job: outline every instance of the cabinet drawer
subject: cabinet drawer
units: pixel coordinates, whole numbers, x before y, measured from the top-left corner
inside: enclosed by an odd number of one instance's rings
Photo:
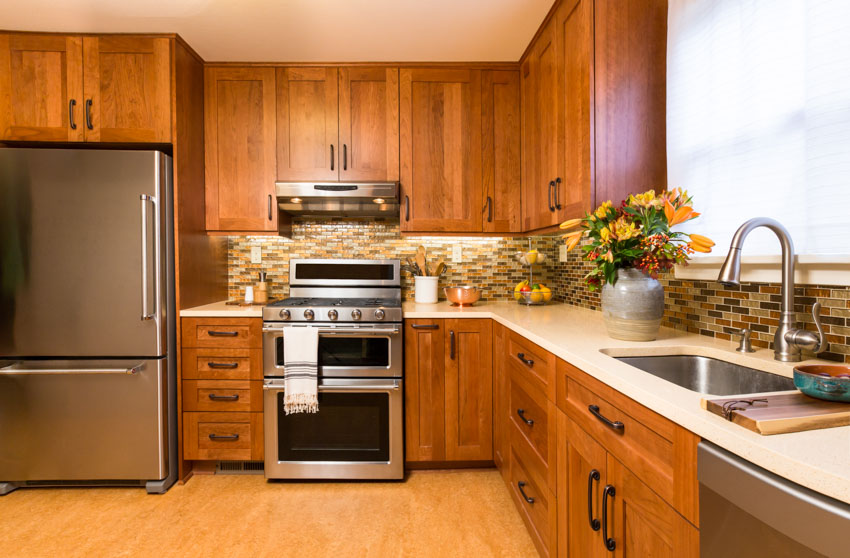
[[[182,351],[181,369],[183,379],[210,380],[263,380],[262,363],[262,349],[220,349],[187,348]]]
[[[512,445],[510,460],[510,490],[511,494],[535,545],[542,556],[556,555],[556,508],[554,495],[549,491],[544,480],[533,472],[533,468],[529,467],[526,459],[519,447]]]
[[[183,411],[244,411],[263,412],[262,381],[216,380],[183,380]]]
[[[246,412],[185,412],[183,416],[184,442],[184,458],[191,460],[259,460],[263,459],[263,440],[262,413]]]
[[[532,380],[525,377],[523,373],[512,371],[509,375],[508,409],[513,439],[520,437],[527,445],[529,457],[538,467],[542,476],[551,490],[555,489],[555,466],[556,432],[554,421],[555,405],[546,399],[545,395]]]
[[[554,355],[512,331],[508,335],[507,351],[504,356],[510,369],[524,372],[528,377],[533,378],[549,399],[554,401],[556,390],[556,359]]]
[[[657,493],[694,524],[698,524],[697,497],[698,486],[695,473],[696,451],[699,437],[630,399],[619,392],[565,362],[558,359],[558,390],[557,405],[574,421]]]
[[[224,348],[262,348],[262,318],[182,318],[182,346],[193,348],[203,347]]]

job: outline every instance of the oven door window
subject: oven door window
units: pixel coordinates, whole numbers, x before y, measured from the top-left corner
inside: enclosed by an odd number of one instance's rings
[[[319,392],[319,413],[301,413],[284,415],[284,393],[277,394],[278,424],[278,460],[284,462],[320,461],[325,462],[388,462],[390,454],[389,441],[389,393],[353,393]]]
[[[390,366],[390,340],[385,337],[350,337],[320,336],[318,347],[318,364],[320,368],[324,366],[349,368],[353,367],[386,368]],[[284,337],[276,337],[276,360],[279,367],[284,366]]]

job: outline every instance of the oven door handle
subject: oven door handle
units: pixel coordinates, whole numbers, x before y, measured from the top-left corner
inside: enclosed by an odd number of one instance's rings
[[[319,329],[319,334],[326,336],[337,336],[341,337],[345,336],[350,337],[354,336],[358,337],[371,336],[396,335],[400,333],[400,329],[335,329],[326,328],[328,329]],[[265,333],[283,333],[285,328],[263,327],[262,331]]]
[[[318,392],[351,392],[355,391],[368,392],[397,391],[402,388],[398,381],[387,384],[361,385],[341,386],[318,386]],[[285,389],[282,383],[280,384],[263,384],[263,391],[281,391]]]

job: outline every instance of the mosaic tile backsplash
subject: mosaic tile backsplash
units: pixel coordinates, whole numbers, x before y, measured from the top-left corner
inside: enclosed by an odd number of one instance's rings
[[[339,219],[298,220],[293,223],[292,238],[268,237],[230,237],[228,241],[228,287],[230,299],[240,298],[244,293],[244,286],[256,283],[258,271],[267,271],[271,298],[280,298],[288,295],[288,263],[291,258],[403,259],[414,256],[418,245],[427,249],[429,265],[434,266],[440,258],[446,260],[447,270],[440,282],[440,286],[476,285],[482,292],[482,301],[513,300],[512,292],[516,283],[528,277],[528,268],[516,262],[515,253],[529,249],[529,238],[401,236],[398,221],[362,221]],[[559,237],[538,236],[530,239],[531,247],[547,254],[549,261],[535,268],[535,280],[552,287],[554,283],[554,263]],[[413,278],[402,272],[402,293],[405,300],[413,300]],[[459,243],[462,248],[462,263],[451,263],[452,247]],[[262,264],[251,264],[251,247],[259,246],[262,251]],[[440,288],[440,299],[444,298]]]
[[[546,254],[550,261],[535,267],[535,279],[552,288],[555,300],[596,310],[600,309],[599,294],[587,291],[582,279],[589,269],[588,264],[580,260],[581,250],[571,252],[566,263],[557,263],[557,252],[561,239],[558,235],[536,236],[530,238],[401,236],[398,222],[317,219],[294,221],[292,239],[273,237],[230,237],[228,243],[229,298],[241,298],[244,286],[256,283],[258,271],[267,271],[271,297],[278,298],[288,295],[288,262],[290,258],[333,258],[402,259],[413,256],[418,245],[426,247],[431,263],[443,258],[449,267],[439,286],[471,284],[482,289],[482,300],[495,301],[513,300],[512,291],[515,284],[528,276],[527,268],[516,262],[515,254],[532,247]],[[749,327],[753,332],[753,345],[760,348],[770,347],[778,323],[780,300],[778,284],[744,284],[739,287],[725,287],[716,282],[676,280],[671,276],[660,279],[665,286],[666,308],[663,325],[722,339],[730,339],[729,329]],[[796,295],[797,319],[813,330],[811,308],[816,300],[820,300],[829,347],[819,358],[850,363],[850,286],[797,286]],[[402,274],[403,299],[413,299],[412,277]],[[463,248],[463,263],[451,263],[451,248],[459,243]],[[262,249],[262,264],[250,264],[250,251],[255,245]]]

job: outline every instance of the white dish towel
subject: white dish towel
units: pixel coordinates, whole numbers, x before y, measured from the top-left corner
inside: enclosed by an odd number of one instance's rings
[[[284,377],[285,385],[284,408],[286,415],[299,412],[314,413],[318,412],[317,386],[318,380],[318,328],[312,327],[284,327]]]

